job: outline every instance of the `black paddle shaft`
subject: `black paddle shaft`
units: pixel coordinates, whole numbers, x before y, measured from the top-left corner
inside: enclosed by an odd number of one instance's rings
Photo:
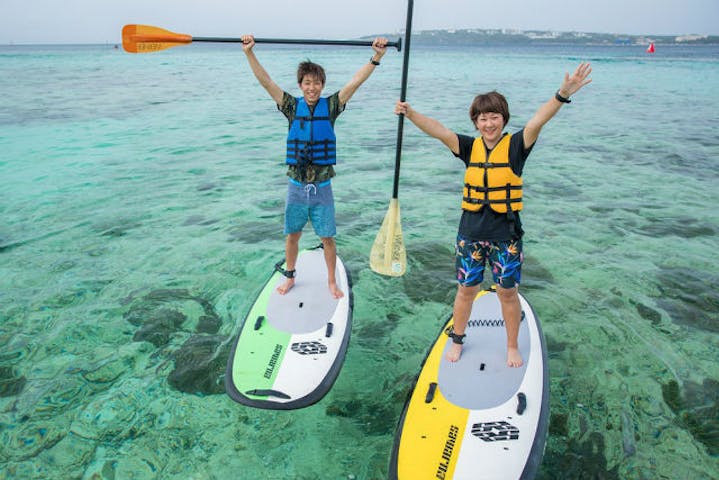
[[[411,34],[413,6],[413,0],[408,0],[407,15],[405,33],[405,47],[403,59],[403,65],[401,83],[400,101],[404,102],[406,98],[407,81]],[[400,113],[398,121],[397,142],[395,164],[395,169],[392,198],[395,199],[398,197],[398,192],[400,168],[401,153],[403,134],[404,115]]]
[[[270,38],[254,38],[255,43],[288,44],[317,45],[335,45],[358,46],[372,46],[374,41],[350,40],[336,40],[314,39],[292,39]],[[193,37],[192,42],[206,42],[229,43],[242,43],[242,38],[205,37]],[[386,47],[396,47],[398,51],[401,51],[401,38],[396,42],[387,42]]]

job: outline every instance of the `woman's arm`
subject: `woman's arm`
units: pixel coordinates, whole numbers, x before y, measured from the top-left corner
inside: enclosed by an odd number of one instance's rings
[[[408,102],[398,101],[395,107],[395,114],[402,114],[426,134],[439,140],[443,143],[455,154],[459,154],[459,141],[456,133],[447,128],[438,121],[422,114],[413,109]]]
[[[592,70],[589,63],[581,63],[572,75],[565,73],[565,77],[556,95],[539,108],[535,114],[525,126],[523,136],[525,148],[526,150],[535,143],[542,128],[547,122],[553,118],[565,102],[560,101],[557,95],[567,100],[572,95],[591,82],[592,80],[588,77]]]

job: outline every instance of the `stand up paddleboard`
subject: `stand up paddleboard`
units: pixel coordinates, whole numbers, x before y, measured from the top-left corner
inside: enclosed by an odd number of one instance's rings
[[[244,321],[237,339],[230,353],[226,375],[226,391],[233,400],[251,407],[288,410],[306,407],[319,401],[330,389],[337,377],[342,366],[350,338],[353,303],[350,277],[339,257],[337,258],[336,275],[338,286],[344,293],[344,297],[335,300],[329,292],[327,280],[327,269],[322,248],[300,251],[296,266],[297,276],[295,285],[286,295],[280,295],[275,288],[286,279],[279,271],[274,272],[255,301]]]
[[[523,316],[518,337],[519,348],[525,363],[521,368],[509,368],[506,363],[506,334],[498,297],[494,291],[481,291],[474,300],[461,358],[456,364],[445,360],[445,354],[452,341],[445,333],[453,324],[452,317],[448,320],[428,354],[400,419],[390,463],[390,478],[402,480],[443,479],[463,479],[512,480],[533,478],[541,462],[547,433],[549,414],[549,383],[547,353],[540,324],[528,302],[520,295]]]

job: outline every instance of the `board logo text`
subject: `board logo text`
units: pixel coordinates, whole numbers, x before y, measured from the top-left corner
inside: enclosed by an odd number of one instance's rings
[[[271,379],[273,373],[276,366],[278,360],[282,352],[283,348],[282,344],[276,344],[271,357],[264,373],[264,377],[267,379]]]
[[[453,452],[457,439],[459,431],[459,427],[451,424],[447,437],[435,478],[440,480],[444,480],[448,471]]]

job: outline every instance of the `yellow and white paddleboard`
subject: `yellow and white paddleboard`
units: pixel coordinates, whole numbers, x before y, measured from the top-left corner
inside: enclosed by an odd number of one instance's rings
[[[541,462],[547,433],[549,416],[549,382],[547,353],[541,326],[528,302],[520,295],[523,314],[519,335],[519,347],[525,363],[520,369],[506,366],[506,334],[499,301],[494,291],[482,291],[476,296],[471,313],[461,359],[456,364],[445,360],[445,353],[452,341],[444,332],[454,324],[451,317],[446,323],[424,362],[399,422],[389,468],[389,479],[410,480],[438,479],[443,480],[512,480],[533,478]]]

